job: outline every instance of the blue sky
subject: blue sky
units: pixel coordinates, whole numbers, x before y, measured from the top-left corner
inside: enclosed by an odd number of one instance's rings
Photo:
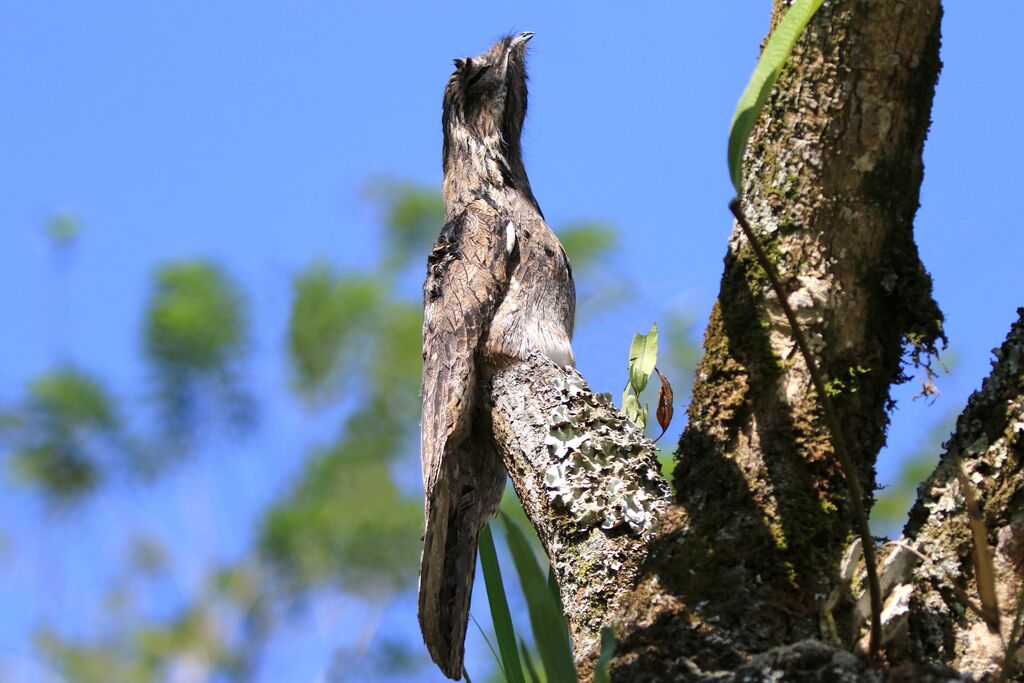
[[[535,30],[530,53],[531,99],[523,146],[534,190],[551,224],[586,218],[610,220],[623,232],[614,264],[636,284],[639,301],[580,329],[576,343],[580,369],[600,391],[619,389],[629,337],[677,309],[704,321],[716,295],[729,226],[725,141],[734,104],[754,65],[767,22],[767,0],[722,3],[666,3],[646,7],[584,3],[4,3],[0,34],[0,125],[4,149],[0,175],[0,405],[18,399],[26,380],[67,357],[108,379],[123,399],[141,398],[147,387],[137,325],[153,266],[175,257],[210,256],[220,261],[245,285],[253,307],[254,343],[250,382],[262,397],[283,393],[288,384],[282,344],[292,274],[319,256],[350,268],[371,267],[377,254],[376,216],[360,194],[368,177],[383,176],[440,185],[440,100],[453,58],[482,52],[496,36],[511,30]],[[878,467],[883,483],[941,415],[960,406],[987,372],[991,349],[1002,341],[1024,292],[1021,233],[1016,221],[1024,147],[1018,123],[1024,100],[1015,80],[1024,69],[1019,42],[1024,26],[1024,4],[1005,0],[985,5],[948,1],[943,29],[943,69],[925,153],[926,171],[916,236],[959,361],[935,406],[911,401],[915,386],[901,387],[889,446]],[[0,562],[0,671],[39,665],[30,643],[31,628],[45,620],[68,633],[93,633],[104,624],[99,594],[118,568],[127,537],[142,529],[165,540],[177,557],[173,578],[149,607],[157,614],[196,589],[210,563],[246,553],[259,511],[287,489],[310,444],[330,438],[335,415],[315,419],[280,400],[266,410],[258,438],[242,444],[218,441],[153,487],[121,486],[70,514],[53,514],[22,488],[0,480],[0,536],[7,538]],[[267,653],[259,680],[315,681],[329,667],[332,648],[355,637],[367,612],[359,602],[334,595],[288,627]],[[41,231],[49,215],[63,211],[79,216],[84,230],[68,268],[58,272]],[[394,604],[382,618],[412,632],[411,602]]]

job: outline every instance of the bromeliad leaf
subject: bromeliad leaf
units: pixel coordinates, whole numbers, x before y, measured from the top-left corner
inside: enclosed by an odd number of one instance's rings
[[[523,530],[508,515],[498,512],[505,526],[507,542],[514,561],[527,604],[534,638],[548,681],[572,681],[577,680],[567,626],[559,604],[552,592]]]
[[[822,4],[822,0],[796,0],[771,34],[753,74],[738,102],[731,126],[728,145],[728,163],[730,175],[738,197],[742,192],[742,159],[751,130],[795,42],[812,16]]]
[[[614,655],[616,644],[616,638],[613,629],[609,627],[604,627],[601,632],[601,639],[600,654],[596,665],[593,679],[594,683],[610,683],[609,665]]]
[[[481,531],[479,538],[479,556],[497,641],[501,657],[501,666],[506,679],[510,683],[525,683],[517,646],[515,633],[506,596],[504,589],[490,525],[488,523]]]
[[[523,662],[530,678],[530,683],[542,683],[542,679],[534,662],[533,657],[528,649],[524,640],[520,637],[520,650]]]

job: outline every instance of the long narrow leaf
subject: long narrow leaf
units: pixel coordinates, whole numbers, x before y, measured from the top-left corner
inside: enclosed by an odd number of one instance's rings
[[[601,632],[601,641],[600,654],[596,665],[593,679],[594,683],[610,683],[610,678],[609,665],[614,655],[616,644],[616,640],[613,629],[609,627],[604,627]]]
[[[488,637],[474,616],[470,613],[470,619],[477,628],[481,636],[491,652],[493,657],[500,667],[502,666],[502,662],[501,658]]]
[[[771,34],[758,63],[738,103],[730,129],[728,148],[728,163],[730,175],[738,197],[742,192],[742,159],[751,130],[794,44],[810,19],[821,5],[823,0],[796,0]]]
[[[525,683],[516,642],[516,637],[502,580],[490,526],[488,523],[482,530],[479,537],[479,556],[497,641],[501,657],[501,664],[506,680],[510,683]]]
[[[530,679],[531,683],[543,683],[538,673],[531,654],[524,640],[520,637],[520,649],[523,661]]]
[[[509,548],[516,566],[523,592],[526,598],[535,642],[543,664],[548,682],[576,681],[576,673],[566,623],[558,602],[554,599],[544,574],[522,529],[506,515],[501,513]]]

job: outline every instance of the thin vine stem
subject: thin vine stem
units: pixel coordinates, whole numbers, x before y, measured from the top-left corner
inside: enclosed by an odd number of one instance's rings
[[[754,251],[759,264],[765,272],[789,322],[793,337],[804,359],[823,410],[837,457],[847,483],[854,519],[863,544],[871,607],[871,626],[869,644],[869,655],[873,660],[877,657],[880,644],[882,600],[876,562],[876,555],[863,502],[864,494],[847,447],[836,411],[826,390],[822,374],[811,351],[805,335],[789,302],[778,273],[758,237],[752,228],[743,211],[739,198],[733,198],[729,206]]]

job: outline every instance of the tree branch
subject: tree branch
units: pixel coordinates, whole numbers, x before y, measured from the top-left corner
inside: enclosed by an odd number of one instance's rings
[[[885,439],[891,384],[905,380],[903,357],[908,344],[913,363],[929,356],[943,340],[941,314],[931,296],[931,280],[920,261],[912,232],[923,170],[921,157],[939,65],[939,0],[906,3],[841,1],[823,4],[797,43],[752,133],[744,161],[743,213],[757,226],[782,288],[777,294],[738,224],[730,240],[719,297],[709,320],[675,472],[676,501],[637,586],[619,614],[620,638],[613,667],[638,680],[655,680],[683,660],[702,672],[733,672],[752,657],[804,639],[824,637],[849,649],[866,625],[844,599],[833,605],[831,595],[842,589],[844,553],[857,529],[856,517],[809,367],[795,345],[781,297],[789,304],[824,375],[863,495],[860,503],[869,509],[875,484],[874,461]],[[788,4],[776,1],[776,18]]]
[[[914,587],[908,618],[908,638],[890,647],[890,656],[941,663],[980,677],[986,674],[998,675],[1004,667],[1004,653],[1010,651],[1016,658],[1005,666],[1010,681],[1023,674],[1020,629],[1014,628],[1023,595],[1021,569],[1024,564],[1024,308],[996,354],[991,374],[970,398],[935,472],[919,487],[919,495],[904,532],[904,542],[916,548],[926,559],[915,567],[909,581]],[[974,543],[959,475],[960,467],[977,491],[995,568],[1000,624],[999,633],[993,633],[970,602],[979,602],[973,563]]]
[[[646,555],[647,544],[669,502],[668,486],[660,473],[655,446],[604,397],[593,394],[577,371],[562,369],[538,353],[525,360],[486,368],[493,431],[510,477],[526,513],[536,529],[554,568],[578,660],[586,660],[598,645],[601,629],[620,604],[623,595],[634,589],[639,567]]]

